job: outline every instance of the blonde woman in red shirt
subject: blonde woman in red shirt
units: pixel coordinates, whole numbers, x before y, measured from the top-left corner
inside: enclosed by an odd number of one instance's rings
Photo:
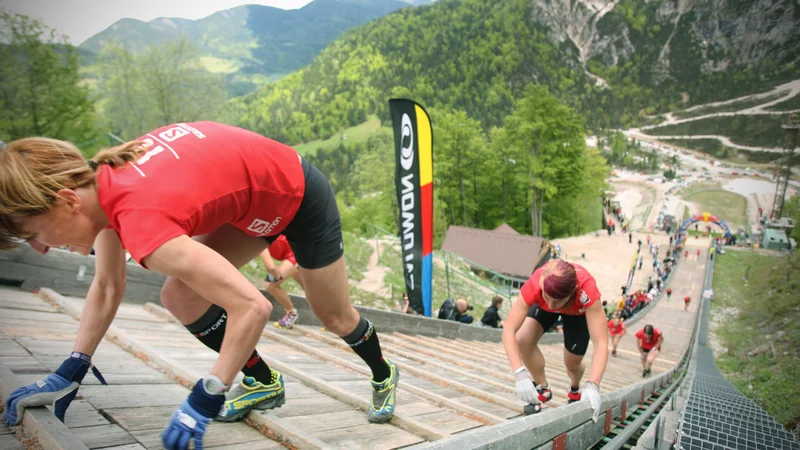
[[[350,305],[339,213],[332,188],[324,175],[289,147],[243,129],[211,122],[166,125],[122,146],[102,151],[88,162],[72,143],[44,138],[19,139],[0,151],[0,250],[10,249],[23,240],[42,255],[55,246],[86,255],[96,250],[96,273],[87,296],[73,353],[47,381],[20,388],[7,398],[4,418],[11,426],[19,423],[24,407],[55,403],[56,414],[62,419],[91,363],[91,358],[115,315],[125,289],[126,249],[141,266],[168,276],[161,293],[162,303],[198,340],[219,353],[219,358],[172,416],[161,438],[166,449],[187,448],[189,439],[200,445],[208,423],[215,418],[225,421],[242,419],[251,408],[270,409],[285,402],[284,378],[266,365],[254,349],[271,312],[271,305],[237,269],[259,255],[280,234],[285,235],[296,258],[310,307],[327,329],[343,338],[372,370],[372,406],[368,414],[370,422],[383,423],[392,418],[399,375],[394,364],[383,358],[375,328]],[[240,385],[230,386],[240,370],[246,375]]]

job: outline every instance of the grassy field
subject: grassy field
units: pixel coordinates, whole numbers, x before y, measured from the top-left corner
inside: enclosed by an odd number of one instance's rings
[[[795,110],[800,109],[800,94],[798,94],[786,101],[777,104],[770,107],[766,108],[767,110],[780,111],[784,111]]]
[[[800,329],[797,325],[800,321],[800,254],[796,253],[792,256],[771,256],[753,252],[729,251],[717,258],[713,284],[715,297],[711,305],[711,322],[719,325],[713,332],[718,346],[716,361],[719,368],[738,389],[761,406],[796,435],[800,436]]]
[[[698,182],[679,190],[677,194],[684,198],[685,198],[699,192],[705,191],[711,189],[721,189],[721,184],[717,182],[711,181],[702,181]]]
[[[492,294],[486,292],[474,284],[466,281],[462,276],[450,271],[450,298],[465,298],[474,309],[468,313],[473,316],[476,322],[482,318],[486,308],[491,305]],[[395,293],[395,297],[400,298],[404,287],[404,281],[401,262],[401,256],[398,250],[386,248],[381,255],[380,264],[390,269],[384,280],[386,287],[391,283]],[[432,308],[434,318],[443,302],[448,298],[447,281],[447,274],[445,268],[436,262],[433,263],[433,279]],[[452,267],[469,276],[469,270],[466,266],[453,263]],[[508,308],[508,300],[503,307]],[[502,317],[506,315],[501,312]]]
[[[653,135],[668,135],[672,136],[691,135],[715,135],[726,136],[733,142],[740,145],[773,148],[784,146],[786,140],[781,125],[786,122],[787,114],[780,115],[747,115],[728,117],[716,117],[649,129],[647,133]]]
[[[338,133],[326,140],[318,140],[292,146],[299,154],[311,154],[322,148],[336,147],[345,135],[347,142],[361,142],[366,140],[374,132],[380,128],[381,123],[377,116],[369,116],[367,121],[359,125],[345,129],[342,133]]]
[[[702,107],[691,111],[679,111],[674,114],[674,116],[680,119],[703,116],[703,115],[721,112],[733,112],[753,107],[776,100],[788,94],[788,89],[762,98],[750,99],[739,101],[724,105]]]
[[[755,167],[756,166],[771,165],[770,163],[782,158],[782,154],[774,152],[752,151],[741,150],[723,145],[718,139],[661,139],[664,143],[704,153],[718,160],[736,165]],[[800,164],[800,154],[794,154],[792,165]]]
[[[740,195],[730,192],[722,190],[707,190],[709,191],[697,192],[684,197],[688,201],[693,202],[701,206],[703,212],[708,212],[726,222],[733,231],[740,227],[746,228],[748,224],[746,209],[747,203],[746,198]]]

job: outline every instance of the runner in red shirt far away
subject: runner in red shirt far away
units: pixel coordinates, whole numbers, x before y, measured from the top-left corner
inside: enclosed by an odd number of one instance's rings
[[[660,330],[648,324],[636,333],[637,345],[641,354],[641,360],[643,371],[642,376],[645,377],[649,376],[651,372],[651,366],[661,350],[661,346],[664,340],[663,335]]]
[[[266,249],[260,255],[268,272],[264,282],[265,290],[277,300],[285,310],[285,315],[273,324],[279,328],[291,329],[299,316],[288,293],[282,288],[282,284],[291,277],[302,287],[302,281],[300,277],[296,259],[285,236],[281,235]],[[273,259],[281,261],[281,265],[276,267]]]
[[[616,313],[608,322],[609,333],[612,340],[612,348],[611,355],[616,357],[616,352],[618,344],[621,339],[626,333],[624,321],[619,313]]]
[[[688,308],[690,304],[691,300],[690,296],[687,295],[684,299],[685,307],[685,311],[688,311]]]
[[[55,404],[55,413],[61,420],[92,362],[91,358],[111,323],[123,298],[126,276],[126,249],[140,265],[167,276],[161,295],[162,303],[199,341],[220,354],[216,362],[171,417],[161,437],[166,449],[187,448],[189,440],[200,446],[210,420],[234,421],[242,418],[252,409],[270,409],[285,403],[284,377],[266,365],[254,348],[271,313],[271,303],[237,269],[259,255],[280,234],[285,235],[296,258],[310,307],[327,329],[341,337],[372,368],[372,399],[369,422],[384,423],[393,416],[398,375],[396,366],[383,358],[375,328],[350,305],[339,212],[333,191],[325,176],[292,148],[246,130],[213,122],[169,124],[121,146],[102,151],[88,162],[72,143],[39,137],[16,140],[0,151],[0,250],[8,250],[25,241],[39,254],[60,246],[87,256],[94,248],[96,271],[86,299],[73,352],[49,378],[16,390],[6,399],[4,420],[11,425],[19,424],[24,407]],[[240,384],[231,386],[240,369],[246,375]]]
[[[516,379],[516,388],[520,399],[529,405],[524,409],[533,413],[541,411],[541,404],[553,398],[545,374],[545,359],[537,344],[544,333],[551,328],[560,314],[564,323],[564,361],[570,381],[569,403],[584,399],[588,401],[594,411],[592,420],[597,421],[600,411],[599,385],[602,379],[608,359],[608,337],[606,316],[600,301],[600,293],[594,279],[583,267],[560,260],[551,260],[535,271],[521,289],[519,297],[514,301],[505,322],[502,337],[505,350]],[[591,369],[586,383],[579,389],[580,384],[585,368],[583,361],[590,338],[594,348]]]

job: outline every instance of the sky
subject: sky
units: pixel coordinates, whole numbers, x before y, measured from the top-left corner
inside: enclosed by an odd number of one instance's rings
[[[0,9],[36,17],[48,26],[57,30],[70,38],[72,44],[77,45],[123,18],[131,18],[147,21],[160,17],[173,17],[191,19],[199,19],[219,11],[246,4],[258,4],[287,9],[297,9],[311,2],[311,0],[252,0],[248,1],[234,0],[56,0],[0,0]]]

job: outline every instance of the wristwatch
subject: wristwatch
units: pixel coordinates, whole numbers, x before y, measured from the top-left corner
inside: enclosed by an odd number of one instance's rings
[[[219,377],[212,375],[207,375],[203,380],[203,387],[206,392],[210,395],[224,395],[228,391],[230,387],[229,385],[225,385]]]

